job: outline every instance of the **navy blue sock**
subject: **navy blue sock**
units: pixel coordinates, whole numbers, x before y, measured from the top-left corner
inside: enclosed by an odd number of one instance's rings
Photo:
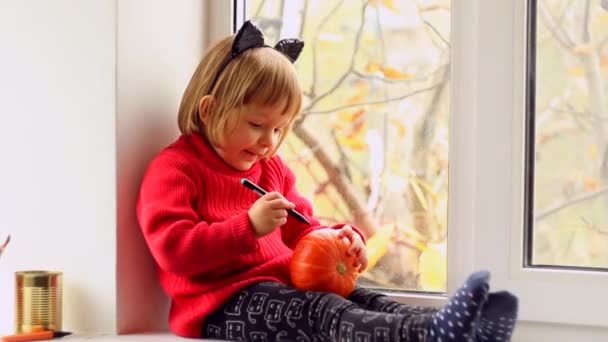
[[[518,305],[518,299],[512,293],[505,291],[495,292],[489,294],[488,299],[482,310],[480,318],[476,328],[476,335],[479,341],[510,341],[517,317]]]
[[[476,324],[480,317],[480,313],[487,299],[489,288],[488,282],[490,275],[488,271],[479,271],[471,275],[464,284],[450,299],[447,304],[437,312],[431,315],[432,321],[430,328],[430,341],[436,341],[465,342],[473,339],[475,332]]]

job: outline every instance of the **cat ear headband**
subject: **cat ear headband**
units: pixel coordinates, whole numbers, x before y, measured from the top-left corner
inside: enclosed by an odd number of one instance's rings
[[[246,50],[253,48],[266,47],[272,47],[264,44],[264,38],[262,33],[257,26],[247,20],[239,30],[233,42],[230,54],[221,65],[218,70],[209,89],[209,94],[213,90],[219,77],[228,64]],[[274,49],[280,52],[288,58],[293,63],[297,60],[304,46],[304,42],[298,39],[292,38],[290,39],[281,39],[274,47]]]

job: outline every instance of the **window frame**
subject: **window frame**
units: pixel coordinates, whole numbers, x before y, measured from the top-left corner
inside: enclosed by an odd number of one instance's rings
[[[527,83],[527,37],[529,0],[484,0],[458,1],[452,0],[451,33],[452,50],[451,54],[450,147],[448,234],[448,294],[453,294],[471,272],[481,269],[488,269],[492,273],[491,290],[508,289],[519,297],[519,321],[582,325],[587,326],[608,327],[608,316],[604,313],[608,304],[608,296],[601,296],[608,285],[608,272],[556,268],[525,267],[525,183]],[[212,6],[211,16],[233,17],[232,26],[237,28],[245,19],[245,0],[234,0],[227,6]],[[398,300],[421,305],[438,305],[445,302],[445,296],[411,293],[391,293]]]
[[[581,269],[526,267],[525,201],[526,175],[525,169],[528,90],[528,17],[530,0],[503,1],[499,0],[464,2],[453,1],[453,29],[458,32],[458,23],[465,23],[469,30],[469,38],[476,42],[470,50],[454,54],[463,60],[453,61],[453,110],[451,114],[450,165],[454,172],[450,174],[450,218],[448,249],[449,260],[455,260],[454,270],[448,265],[449,283],[455,277],[461,280],[473,269],[489,269],[492,274],[491,289],[509,289],[520,298],[519,320],[522,321],[608,327],[608,316],[604,314],[608,299],[601,290],[608,288],[608,272]],[[465,63],[472,72],[467,75],[455,62]],[[451,46],[457,51],[460,42],[456,39]],[[463,256],[458,253],[459,248],[470,251]],[[469,138],[463,127],[473,132]],[[469,103],[459,107],[458,102]],[[467,140],[460,142],[459,137]],[[464,160],[460,156],[470,157]]]

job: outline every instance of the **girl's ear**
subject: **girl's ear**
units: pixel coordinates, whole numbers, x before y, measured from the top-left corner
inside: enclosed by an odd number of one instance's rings
[[[203,124],[207,124],[209,119],[209,113],[213,104],[214,101],[212,96],[210,95],[206,95],[201,98],[199,102],[198,107],[199,118]]]

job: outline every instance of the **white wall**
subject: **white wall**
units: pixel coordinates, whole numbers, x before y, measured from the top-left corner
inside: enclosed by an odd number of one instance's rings
[[[231,32],[231,18],[224,13],[231,13],[231,1],[223,0],[132,0],[122,1],[118,1],[117,57],[117,107],[118,209],[117,308],[118,332],[124,334],[167,329],[168,300],[160,288],[154,264],[141,235],[135,216],[135,203],[140,182],[147,165],[156,153],[178,136],[177,123],[177,112],[183,91],[209,43]]]
[[[64,272],[64,327],[69,330],[88,331],[114,331],[116,306],[115,271],[116,256],[115,99],[115,1],[43,0],[2,0],[0,7],[0,239],[10,232],[13,239],[0,261],[0,334],[13,331],[14,271],[29,269],[50,269]]]
[[[152,261],[143,242],[134,216],[134,204],[140,180],[146,165],[155,153],[177,136],[176,113],[182,92],[199,60],[206,45],[204,18],[209,3],[198,0],[120,0],[53,0],[1,0],[0,5],[0,216],[0,239],[10,232],[12,241],[0,261],[0,334],[13,332],[14,271],[28,269],[48,269],[64,271],[64,329],[84,333],[134,332],[166,329],[167,300],[160,289]]]
[[[161,290],[152,259],[143,240],[135,215],[135,203],[141,178],[149,161],[159,150],[177,137],[177,112],[182,93],[199,61],[206,44],[203,27],[204,21],[205,3],[199,0],[178,1],[164,0],[131,0],[118,2],[117,106],[118,160],[118,259],[117,267],[118,330],[122,333],[167,329],[168,300]]]

